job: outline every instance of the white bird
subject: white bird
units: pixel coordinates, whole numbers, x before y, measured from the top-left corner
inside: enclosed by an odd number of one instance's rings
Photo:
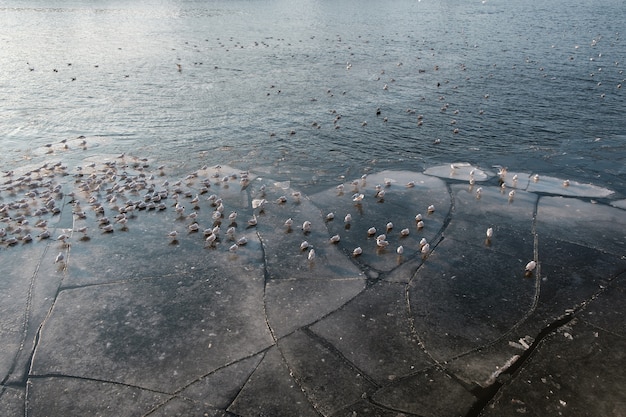
[[[378,248],[384,248],[388,246],[389,244],[389,242],[385,240],[378,240],[378,238],[376,243]]]
[[[189,225],[188,224],[188,228],[189,232],[197,232],[199,230],[199,226],[197,222],[196,224],[195,222]]]
[[[427,210],[428,210],[429,213],[431,213],[435,211],[435,206],[433,205],[429,205]]]
[[[493,235],[493,228],[489,227],[486,232],[487,239],[491,239]]]
[[[242,245],[246,245],[248,242],[247,238],[244,236],[241,237],[241,238],[236,241],[237,245],[242,246]]]
[[[170,231],[167,236],[172,239],[176,239],[178,235],[178,233],[175,229],[174,231]]]
[[[371,236],[375,235],[377,231],[375,227],[372,227],[368,229],[367,233],[370,237]]]
[[[334,218],[334,213],[331,212],[326,215],[326,220],[329,221],[333,220]]]
[[[511,190],[508,195],[509,196],[509,200],[512,200],[514,198],[515,194],[515,190]]]
[[[480,186],[476,191],[476,198],[479,199],[482,193],[482,189]]]
[[[361,255],[362,253],[362,249],[361,247],[357,247],[353,250],[352,255],[356,257],[357,256]]]
[[[417,224],[417,228],[420,229],[424,228],[424,223],[423,221],[419,221]]]
[[[333,236],[330,239],[330,243],[338,243],[340,241],[340,237],[338,234]]]
[[[61,252],[59,252],[59,253],[56,257],[54,262],[55,264],[63,261],[64,258],[64,254]]]
[[[409,181],[411,182],[406,183],[406,187],[408,188],[412,188],[415,187],[415,182],[413,181]]]
[[[290,230],[293,224],[293,222],[292,218],[289,218],[285,221],[284,226],[289,230]]]
[[[419,243],[420,244],[420,248],[421,248],[427,244],[428,243],[426,239],[427,238],[422,238]]]
[[[536,182],[540,181],[539,180],[539,176],[540,175],[536,174],[533,176],[533,181]]]
[[[421,253],[423,254],[427,254],[430,250],[430,246],[427,242],[421,249]]]
[[[305,221],[304,223],[303,221],[302,229],[304,233],[307,233],[311,231],[311,222],[309,221]]]
[[[214,242],[216,241],[217,237],[215,234],[211,234],[206,237],[205,242],[210,245],[208,246],[213,246]]]
[[[355,193],[352,197],[352,198],[354,202],[359,203],[364,199],[364,194],[359,193]]]
[[[236,243],[234,244],[229,247],[229,251],[232,252],[236,252],[238,248],[238,246]]]
[[[400,231],[400,233],[401,237],[405,237],[409,235],[410,233],[410,232],[409,228],[405,228]]]
[[[377,242],[378,241],[386,240],[386,235],[384,234],[382,234],[376,237]]]
[[[532,272],[536,267],[536,263],[533,259],[532,261],[528,262],[525,268],[525,271],[528,272]]]
[[[419,213],[415,216],[415,221],[418,222],[422,220],[422,215],[423,214]]]
[[[388,232],[393,229],[393,224],[392,222],[388,222],[386,225],[386,228],[387,232]]]
[[[352,217],[351,214],[348,213],[344,218],[344,223],[348,224],[352,221]]]
[[[396,251],[398,255],[402,255],[404,251],[404,250],[403,246],[399,246],[396,250]]]
[[[56,240],[64,242],[68,239],[69,239],[69,235],[65,234],[63,234],[59,235],[56,239]]]
[[[563,181],[563,185],[564,187],[568,187],[570,185],[570,181],[567,179]]]
[[[256,215],[253,214],[252,218],[248,220],[248,225],[252,227],[257,225],[257,220]]]
[[[303,241],[300,246],[300,250],[304,251],[304,250],[308,249],[310,245],[309,245],[308,241]]]
[[[235,222],[235,221],[237,217],[237,212],[231,212],[228,217],[230,222],[232,223]]]
[[[314,249],[311,249],[308,254],[308,260],[310,261],[314,260],[314,259],[316,255]]]

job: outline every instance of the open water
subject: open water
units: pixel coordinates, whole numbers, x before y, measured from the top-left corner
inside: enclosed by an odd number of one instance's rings
[[[123,153],[157,160],[183,172],[218,163],[269,173],[305,188],[336,184],[338,179],[391,168],[420,171],[438,163],[465,161],[488,169],[496,165],[597,184],[622,193],[626,192],[626,126],[623,70],[626,48],[622,32],[626,8],[622,0],[505,2],[496,0],[394,1],[204,1],[182,0],[103,1],[28,1],[4,1],[0,10],[0,103],[0,164],[4,171],[47,160],[52,145],[66,140],[71,148],[84,135],[87,147],[76,158]]]

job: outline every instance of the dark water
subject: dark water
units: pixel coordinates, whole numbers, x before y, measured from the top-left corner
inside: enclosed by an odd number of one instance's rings
[[[81,159],[92,155],[131,154],[164,162],[183,171],[218,163],[252,169],[290,180],[301,187],[327,186],[339,177],[392,168],[420,170],[441,162],[466,161],[488,168],[498,164],[520,171],[537,172],[594,183],[622,193],[626,192],[626,128],[623,69],[626,47],[623,37],[624,1],[445,1],[241,1],[9,1],[0,8],[0,102],[1,169],[6,170],[52,158],[45,145],[86,136],[87,150],[54,153],[54,157]]]

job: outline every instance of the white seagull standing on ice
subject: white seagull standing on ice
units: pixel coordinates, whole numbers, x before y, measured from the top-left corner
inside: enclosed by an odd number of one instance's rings
[[[54,262],[55,264],[63,261],[64,257],[64,256],[62,252],[59,252],[59,253],[56,257]]]

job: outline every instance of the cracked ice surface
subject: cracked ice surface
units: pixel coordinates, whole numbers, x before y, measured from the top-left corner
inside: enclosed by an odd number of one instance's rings
[[[55,160],[35,172],[27,184],[12,178],[1,189],[4,221],[2,299],[1,408],[13,414],[44,415],[92,414],[111,415],[347,415],[464,415],[485,398],[481,388],[497,386],[510,366],[539,376],[541,371],[525,364],[525,352],[536,351],[539,359],[547,362],[563,349],[575,358],[581,342],[600,348],[624,342],[623,272],[626,268],[626,220],[619,206],[585,201],[612,195],[599,187],[542,176],[536,183],[530,173],[508,173],[500,180],[488,171],[465,163],[428,168],[425,172],[382,171],[306,196],[289,183],[226,167],[204,167],[178,179],[146,160],[105,157],[87,160],[79,173]],[[518,409],[538,400],[531,394],[495,403],[505,412],[520,400]],[[563,392],[562,402],[579,406],[574,397],[583,389],[593,392],[595,388],[583,385]],[[609,364],[602,359],[580,370],[597,373]],[[523,270],[530,259],[539,264],[531,274]],[[36,211],[44,207],[59,207],[57,214]],[[565,407],[549,399],[545,409]],[[619,351],[609,350],[614,360],[620,360]],[[422,251],[423,238],[431,249]]]

